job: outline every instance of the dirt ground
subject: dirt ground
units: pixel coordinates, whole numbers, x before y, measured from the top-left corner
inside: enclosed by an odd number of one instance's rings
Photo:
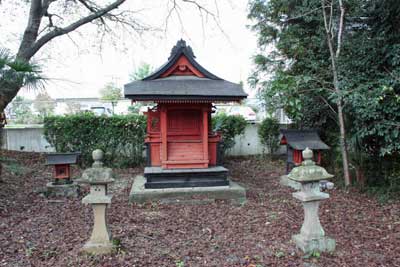
[[[0,186],[0,266],[24,267],[33,266],[168,266],[176,267],[197,266],[242,266],[252,267],[285,266],[317,267],[330,266],[400,266],[400,202],[380,204],[374,199],[353,189],[349,191],[338,189],[330,190],[331,198],[323,203],[320,210],[321,222],[327,234],[337,240],[337,250],[332,254],[304,255],[296,249],[290,236],[299,232],[303,217],[302,205],[291,196],[292,190],[278,184],[278,177],[284,170],[282,162],[249,158],[231,159],[225,164],[230,170],[231,178],[247,188],[248,202],[242,206],[234,206],[222,201],[201,205],[162,205],[156,204],[136,205],[128,203],[128,196],[133,177],[141,172],[142,168],[116,170],[119,179],[112,189],[114,196],[108,215],[110,229],[116,244],[120,245],[118,252],[107,256],[82,255],[79,250],[89,237],[92,220],[91,207],[82,205],[80,200],[88,192],[86,187],[79,199],[62,199],[46,198],[41,193],[44,186],[50,179],[53,168],[44,166],[44,158],[38,154],[4,152],[2,157],[8,158]],[[78,177],[81,171],[74,167],[73,174]]]

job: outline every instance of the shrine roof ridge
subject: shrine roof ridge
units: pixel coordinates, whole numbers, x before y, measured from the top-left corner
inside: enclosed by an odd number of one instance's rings
[[[172,49],[168,61],[150,75],[141,80],[153,80],[161,77],[162,74],[167,71],[170,67],[174,65],[182,55],[186,56],[189,62],[207,78],[217,80],[222,80],[222,79],[211,73],[199,64],[195,59],[195,57],[191,47],[186,45],[185,41],[181,39],[177,43]]]

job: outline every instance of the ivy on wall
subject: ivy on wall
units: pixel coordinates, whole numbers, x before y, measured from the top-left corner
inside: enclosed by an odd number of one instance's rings
[[[55,148],[57,152],[73,152],[80,151],[82,154],[82,161],[84,165],[88,165],[92,162],[91,155],[92,151],[96,149],[102,149],[105,153],[105,162],[111,166],[117,167],[124,166],[135,166],[143,161],[144,140],[146,132],[146,117],[141,115],[115,115],[110,117],[102,116],[96,116],[91,113],[78,113],[78,114],[62,116],[51,116],[44,119],[45,139]]]

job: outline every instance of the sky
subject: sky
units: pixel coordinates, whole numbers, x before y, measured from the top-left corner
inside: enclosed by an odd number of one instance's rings
[[[45,88],[52,98],[98,97],[100,89],[109,82],[113,82],[122,87],[125,83],[129,82],[129,75],[143,63],[147,63],[156,68],[166,62],[172,48],[180,38],[184,39],[192,48],[198,62],[209,71],[226,80],[238,83],[243,80],[245,89],[251,98],[255,95],[248,87],[246,81],[252,69],[251,57],[256,53],[256,35],[246,27],[252,23],[247,20],[247,0],[209,0],[197,1],[217,16],[217,24],[211,15],[200,16],[198,9],[193,5],[179,1],[179,17],[175,11],[168,17],[172,1],[164,0],[130,0],[122,5],[122,9],[135,10],[138,19],[153,29],[140,35],[131,33],[118,28],[114,29],[112,37],[105,37],[102,42],[97,33],[97,27],[93,25],[85,26],[78,31],[66,36],[58,37],[48,44],[35,56],[34,60],[43,66],[43,71],[48,80],[45,84]],[[15,52],[17,48],[25,26],[28,12],[28,6],[22,3],[18,4],[10,0],[5,0],[0,6],[0,46],[5,47]],[[33,99],[38,92],[24,89],[19,94],[25,97]],[[77,15],[71,13],[70,18]]]

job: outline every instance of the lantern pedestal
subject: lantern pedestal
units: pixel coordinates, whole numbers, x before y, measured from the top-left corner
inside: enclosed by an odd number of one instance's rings
[[[95,150],[92,154],[94,161],[92,168],[87,169],[83,172],[82,177],[78,182],[85,183],[90,185],[90,194],[82,199],[82,203],[92,205],[94,216],[93,230],[89,241],[83,246],[82,251],[94,254],[102,254],[111,253],[115,248],[111,240],[111,235],[107,227],[106,214],[107,206],[111,204],[112,195],[108,195],[108,184],[113,183],[114,182],[112,169],[108,168],[104,168],[102,161],[104,153],[100,150]]]
[[[304,221],[301,229],[300,234],[294,235],[293,239],[298,247],[305,253],[310,253],[314,251],[331,252],[335,250],[335,240],[325,236],[325,233],[320,223],[318,212],[320,200],[329,199],[329,194],[320,192],[320,186],[319,182],[308,183],[302,184],[300,192],[293,193],[293,196],[303,202],[304,212]]]
[[[82,203],[91,204],[93,209],[94,219],[94,223],[92,233],[90,239],[84,246],[81,250],[88,253],[100,254],[111,253],[115,248],[111,241],[111,235],[108,229],[106,221],[106,211],[107,207],[111,202],[111,196],[97,196],[89,195],[82,199]]]
[[[319,219],[318,210],[320,201],[329,198],[329,194],[320,191],[321,186],[319,181],[330,179],[334,176],[328,173],[327,173],[325,169],[316,165],[312,160],[313,154],[310,149],[306,148],[302,153],[304,160],[301,166],[294,168],[288,176],[288,178],[300,184],[301,186],[300,191],[292,194],[292,195],[303,203],[304,213],[304,221],[299,234],[295,235],[292,237],[298,248],[302,250],[305,253],[311,253],[316,251],[321,252],[334,252],[336,244],[335,240],[325,236],[325,233],[322,227]]]

